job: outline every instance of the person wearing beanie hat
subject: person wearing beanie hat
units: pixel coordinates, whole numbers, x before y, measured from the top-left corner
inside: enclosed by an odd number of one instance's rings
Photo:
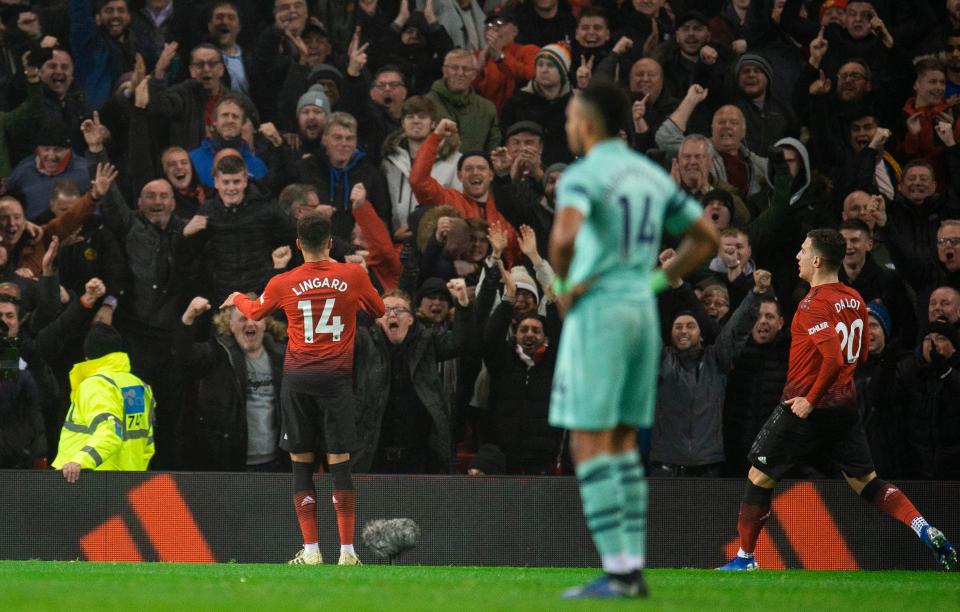
[[[307,83],[311,86],[318,84],[322,86],[326,94],[331,108],[336,107],[340,99],[344,76],[342,72],[334,66],[329,64],[318,64],[312,68],[307,79]]]
[[[23,195],[22,201],[26,219],[34,219],[48,210],[53,191],[54,183],[61,180],[69,180],[75,183],[84,194],[89,190],[90,178],[87,168],[87,160],[72,151],[73,142],[70,128],[58,119],[43,122],[36,139],[37,146],[33,154],[19,162],[4,182],[5,192],[9,194],[18,193]]]
[[[58,452],[51,466],[62,471],[67,483],[75,483],[84,469],[102,470],[145,471],[155,451],[154,436],[155,403],[152,388],[131,372],[129,356],[123,350],[123,341],[119,333],[111,326],[96,322],[88,332],[83,344],[86,360],[73,366],[69,374],[71,406],[61,431]]]
[[[714,188],[706,193],[702,198],[702,202],[704,206],[704,212],[714,225],[718,231],[726,229],[730,227],[735,216],[735,208],[732,194],[724,189]]]
[[[572,63],[571,53],[568,47],[561,43],[555,43],[542,47],[537,54],[536,59],[538,61],[542,58],[551,62],[559,71],[562,84],[569,85],[569,75]]]
[[[892,331],[892,321],[888,309],[880,302],[871,302],[867,304],[868,314],[871,320],[869,332],[870,352],[873,353],[882,350],[885,345],[891,341]],[[876,322],[879,334],[875,333],[873,322]]]
[[[95,323],[87,334],[84,340],[83,347],[84,357],[88,360],[98,359],[109,354],[123,351],[123,340],[119,332],[112,326],[102,323]]]
[[[447,282],[440,277],[432,277],[426,279],[418,290],[415,296],[415,307],[418,320],[429,325],[442,324],[448,322],[453,304],[453,299],[447,287]]]
[[[768,60],[758,54],[748,53],[740,57],[736,64],[737,94],[733,102],[743,113],[746,124],[745,142],[750,150],[760,155],[766,156],[769,149],[779,140],[795,131],[792,111],[772,96],[773,70]]]
[[[543,147],[541,161],[544,166],[560,162],[565,163],[572,161],[564,128],[566,106],[572,94],[569,78],[571,59],[569,48],[563,43],[555,43],[542,47],[536,57],[534,77],[503,106],[502,118],[503,125],[513,126],[523,122],[535,122],[541,129],[541,140]]]
[[[321,140],[327,120],[331,112],[330,102],[321,84],[314,84],[298,100],[296,110],[298,133],[301,140],[301,153],[309,153],[318,154],[322,146]]]

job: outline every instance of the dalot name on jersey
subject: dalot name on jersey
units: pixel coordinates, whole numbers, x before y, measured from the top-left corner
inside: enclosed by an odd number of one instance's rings
[[[852,298],[842,297],[834,304],[836,312],[838,313],[845,309],[851,309],[858,310],[862,304],[859,300]]]
[[[347,291],[348,287],[347,283],[336,278],[323,277],[322,281],[319,277],[301,281],[298,286],[290,288],[295,295],[299,296],[308,291],[314,289],[320,289],[327,288],[332,289],[341,293]]]

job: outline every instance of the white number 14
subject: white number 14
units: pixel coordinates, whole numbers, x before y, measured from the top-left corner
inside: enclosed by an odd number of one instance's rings
[[[323,309],[321,313],[319,321],[314,328],[312,302],[309,300],[300,300],[297,304],[298,309],[302,310],[304,321],[304,342],[314,344],[316,334],[331,334],[333,342],[339,342],[341,339],[341,334],[345,327],[342,323],[340,315],[331,317],[335,303],[335,298],[329,298],[324,301]]]
[[[841,337],[841,353],[846,353],[846,359],[848,364],[854,364],[858,359],[862,349],[862,341],[864,324],[862,319],[856,319],[851,324],[849,328],[841,321],[836,324],[835,329]],[[854,342],[856,342],[856,346],[854,350]]]

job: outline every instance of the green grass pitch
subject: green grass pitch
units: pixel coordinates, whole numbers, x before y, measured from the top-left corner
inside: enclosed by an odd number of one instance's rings
[[[332,610],[350,612],[357,610],[419,610],[464,612],[468,610],[690,610],[754,612],[770,610],[848,612],[855,610],[890,610],[935,611],[960,609],[960,573],[764,571],[734,574],[705,570],[652,570],[645,572],[652,592],[650,599],[612,602],[563,602],[559,598],[560,591],[598,576],[597,570],[387,566],[340,567],[328,565],[321,567],[250,564],[191,565],[187,564],[0,561],[0,610],[126,611],[167,610],[190,612],[197,610]]]

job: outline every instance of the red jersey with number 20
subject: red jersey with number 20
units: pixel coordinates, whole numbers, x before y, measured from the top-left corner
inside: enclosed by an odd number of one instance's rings
[[[295,375],[352,376],[357,311],[363,310],[375,319],[384,315],[384,303],[369,279],[368,273],[361,265],[324,260],[316,262],[308,262],[294,269],[271,278],[259,300],[252,300],[242,295],[235,297],[235,306],[247,317],[258,321],[279,308],[284,310],[288,323],[288,345],[285,356],[284,372]]]
[[[868,318],[867,310],[862,298],[857,291],[841,283],[829,283],[811,288],[798,307],[791,326],[792,335],[787,380],[783,394],[784,400],[804,396],[814,409],[833,408],[856,408],[856,395],[854,373],[858,363],[866,361],[869,351]]]

